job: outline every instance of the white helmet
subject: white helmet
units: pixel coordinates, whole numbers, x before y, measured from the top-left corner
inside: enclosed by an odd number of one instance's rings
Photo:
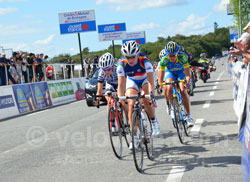
[[[159,54],[159,59],[160,59],[166,55],[166,53],[165,49],[162,49]]]
[[[99,67],[103,69],[113,66],[113,65],[115,61],[113,56],[111,55],[113,54],[107,53],[103,54],[99,59]]]
[[[127,57],[136,56],[140,51],[140,49],[139,44],[134,41],[128,41],[124,43],[121,48],[121,52],[123,56],[129,56]]]

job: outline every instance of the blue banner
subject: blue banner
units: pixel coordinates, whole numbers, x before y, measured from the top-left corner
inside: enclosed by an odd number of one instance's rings
[[[25,84],[23,85],[14,85],[12,86],[16,102],[18,107],[19,113],[24,113],[29,112],[35,110],[35,106],[34,101],[30,87],[30,84]]]
[[[12,95],[8,95],[4,96],[0,96],[0,109],[6,109],[4,108],[14,107],[15,105]]]
[[[140,38],[138,39],[133,39],[123,40],[122,43],[123,44],[128,41],[135,41],[139,44],[142,45],[146,43],[145,38]]]
[[[98,25],[98,33],[106,33],[113,32],[126,31],[126,24],[124,23],[120,23],[116,24],[110,24],[102,25]]]
[[[64,24],[60,24],[60,32],[61,34],[74,33],[85,32],[92,31],[96,31],[96,21],[87,21],[85,22],[70,23]]]
[[[31,86],[31,90],[33,94],[36,107],[36,109],[40,109],[45,108],[51,106],[52,106],[52,102],[49,92],[48,86],[46,82],[41,82],[39,83],[32,83]]]

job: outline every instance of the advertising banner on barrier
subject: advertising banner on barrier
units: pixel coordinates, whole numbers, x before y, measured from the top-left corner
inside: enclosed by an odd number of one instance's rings
[[[246,112],[247,114],[246,121],[244,129],[244,134],[243,141],[241,141],[243,144],[242,163],[244,171],[244,175],[245,181],[249,181],[250,169],[250,135],[250,79],[248,79],[248,83],[247,98]],[[248,78],[250,75],[250,70],[248,73]],[[250,69],[250,66],[248,66],[248,69]]]
[[[244,67],[241,71],[240,80],[238,90],[237,100],[236,104],[236,108],[238,116],[238,125],[239,129],[241,128],[243,120],[242,122],[242,119],[245,106],[247,93],[248,83],[249,67],[248,65],[247,70]]]
[[[2,119],[6,118],[16,115],[20,114],[19,113],[17,107],[17,106],[12,88],[12,86],[2,86],[0,90],[0,119]]]
[[[40,109],[45,108],[51,106],[52,106],[52,102],[49,92],[48,86],[46,82],[40,82],[38,83],[32,83],[31,85],[31,89],[33,94],[36,107],[36,109]]]
[[[71,80],[62,80],[60,81],[52,81],[48,82],[49,92],[50,90],[50,97],[51,95],[53,105],[58,105],[58,104],[70,102],[76,100],[74,93],[74,92]]]
[[[12,86],[15,98],[18,108],[20,114],[29,112],[35,110],[35,105],[33,97],[30,86],[30,84],[25,84],[21,85],[14,85]]]
[[[71,79],[71,81],[73,86],[74,92],[76,99],[77,100],[83,100],[85,98],[84,83],[82,82],[81,78],[73,78],[75,79]]]

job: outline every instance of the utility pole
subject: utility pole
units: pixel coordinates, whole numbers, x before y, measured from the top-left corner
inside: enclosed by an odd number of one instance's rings
[[[242,30],[242,23],[241,10],[241,0],[239,0],[239,38],[241,36]]]

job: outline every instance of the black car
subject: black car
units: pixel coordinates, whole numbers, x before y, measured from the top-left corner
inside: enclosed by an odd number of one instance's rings
[[[97,92],[97,81],[99,69],[98,67],[93,74],[88,77],[86,77],[85,88],[85,94],[86,102],[88,106],[93,106],[94,104],[94,98]],[[105,97],[102,97],[101,102],[102,100],[105,104],[106,102],[106,101]],[[103,92],[105,89],[105,82],[103,85]]]

